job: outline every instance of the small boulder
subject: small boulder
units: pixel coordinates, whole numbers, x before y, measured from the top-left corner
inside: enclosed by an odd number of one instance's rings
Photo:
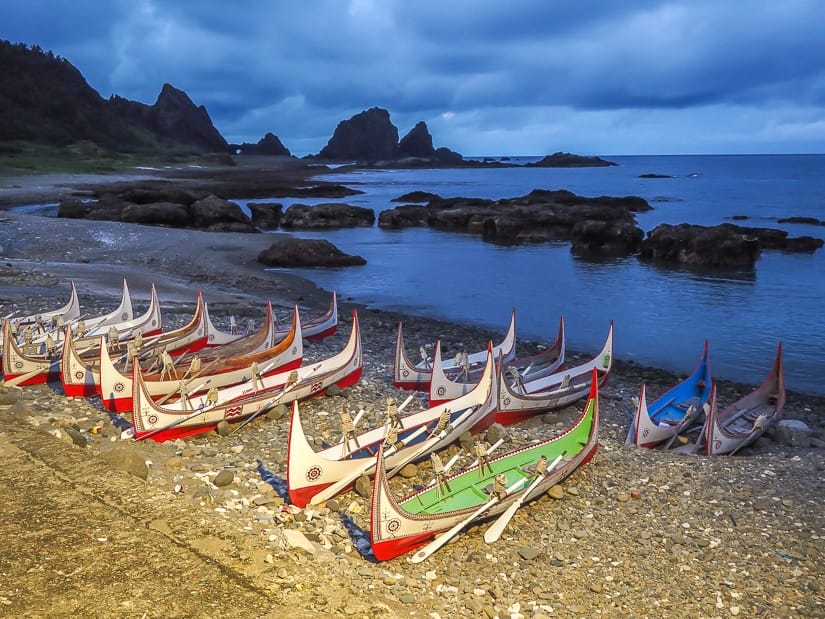
[[[779,420],[774,433],[774,438],[778,443],[794,447],[801,447],[805,448],[810,447],[812,432],[810,428],[801,420]]]
[[[350,255],[343,252],[330,242],[323,239],[300,239],[292,237],[284,237],[278,239],[267,249],[258,254],[257,261],[268,266],[285,267],[325,267],[358,266],[366,264],[366,260],[359,256]]]
[[[105,452],[101,456],[104,461],[113,466],[129,473],[144,480],[148,480],[149,470],[144,457],[135,451],[130,449],[122,448],[116,448],[111,451]]]
[[[212,482],[215,486],[220,487],[224,487],[230,485],[234,480],[234,475],[233,471],[227,469],[223,469],[216,475]]]

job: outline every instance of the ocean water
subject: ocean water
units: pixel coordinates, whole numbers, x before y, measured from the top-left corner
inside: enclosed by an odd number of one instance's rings
[[[345,252],[363,256],[368,264],[359,268],[290,270],[366,305],[480,325],[504,332],[512,307],[517,311],[517,333],[520,338],[551,342],[561,314],[565,319],[569,349],[594,354],[601,347],[611,319],[615,324],[616,357],[686,374],[696,367],[705,339],[709,341],[713,376],[757,385],[766,377],[781,339],[788,389],[825,395],[825,248],[808,255],[764,251],[753,270],[697,271],[652,265],[630,258],[595,260],[572,256],[567,242],[502,248],[477,237],[418,228],[387,232],[378,228],[295,233],[301,238],[326,238]],[[332,173],[320,178],[349,185],[366,193],[342,200],[379,211],[397,206],[390,200],[415,189],[443,196],[506,198],[525,194],[534,189],[567,189],[581,195],[637,195],[649,200],[654,210],[636,215],[639,226],[647,232],[660,223],[719,224],[736,215],[749,217],[739,224],[787,229],[791,236],[808,235],[825,238],[825,226],[778,223],[776,219],[800,215],[825,220],[825,156],[813,155],[743,156],[606,156],[620,166],[607,168],[555,169],[532,168],[393,170]],[[639,179],[645,173],[663,174],[673,178]],[[310,204],[331,200],[299,201]]]

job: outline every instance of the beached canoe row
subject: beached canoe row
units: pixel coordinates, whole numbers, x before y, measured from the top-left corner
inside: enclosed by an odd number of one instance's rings
[[[405,346],[402,323],[398,325],[392,383],[398,387],[429,393],[427,409],[402,415],[411,397],[399,406],[389,397],[385,421],[371,428],[357,429],[363,410],[353,418],[346,410],[341,413],[342,439],[317,451],[305,435],[298,401],[324,394],[332,385],[343,388],[357,383],[364,369],[358,314],[353,311],[351,332],[340,352],[309,364],[303,361],[303,339],[320,339],[335,332],[339,318],[335,293],[326,313],[303,323],[295,306],[290,325],[277,325],[269,303],[259,330],[224,332],[215,327],[200,293],[191,320],[178,329],[162,330],[160,304],[153,286],[147,312],[135,317],[125,280],[121,300],[115,311],[92,318],[82,315],[73,283],[69,301],[58,309],[24,317],[4,316],[2,327],[2,368],[6,385],[25,385],[59,379],[67,396],[99,396],[104,407],[114,413],[129,413],[133,424],[127,434],[134,440],[166,441],[212,430],[225,422],[239,429],[279,405],[292,403],[287,456],[287,489],[291,503],[301,507],[322,503],[352,488],[359,476],[373,476],[371,539],[374,556],[382,561],[416,550],[411,561],[422,561],[471,524],[493,519],[484,541],[496,541],[517,509],[541,495],[592,458],[598,446],[598,389],[606,383],[613,366],[613,323],[597,356],[575,367],[564,367],[565,337],[563,317],[554,342],[533,356],[516,355],[515,310],[501,342],[474,353],[459,352],[451,361],[442,358],[440,342],[420,347],[421,361],[414,363]],[[648,405],[643,384],[626,443],[640,447],[664,446],[688,453],[733,454],[754,441],[780,416],[785,399],[781,343],[768,378],[752,393],[719,411],[706,342],[696,371]],[[443,463],[437,453],[468,432],[477,437],[493,423],[512,424],[542,412],[560,409],[585,399],[583,410],[568,428],[510,451],[493,455],[500,445],[475,441],[475,462],[452,473],[453,460]],[[430,457],[435,479],[405,497],[395,497],[387,480],[406,464]]]

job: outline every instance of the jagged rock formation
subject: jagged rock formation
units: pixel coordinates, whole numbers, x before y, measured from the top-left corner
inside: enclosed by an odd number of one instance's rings
[[[259,140],[256,144],[244,143],[237,147],[238,150],[241,155],[258,155],[281,156],[292,157],[291,152],[285,147],[277,136],[270,132],[267,132],[264,137]]]
[[[285,236],[276,240],[269,248],[261,252],[257,258],[258,262],[269,266],[288,267],[332,267],[365,265],[366,261],[363,257],[346,254],[328,241],[319,239],[320,240],[303,239]]]
[[[398,139],[398,130],[390,121],[389,111],[374,107],[339,123],[327,145],[322,149],[318,156],[323,159],[365,161],[380,159],[397,159]]]
[[[114,152],[129,152],[142,151],[226,152],[229,146],[213,125],[205,108],[196,106],[186,94],[168,84],[164,85],[155,103],[151,106],[114,96],[105,101],[86,81],[81,74],[69,61],[38,48],[0,40],[0,66],[3,70],[3,78],[0,82],[0,142],[24,141],[55,146],[86,143]]]
[[[443,147],[437,149],[433,147],[432,137],[423,121],[417,123],[413,129],[399,141],[397,128],[392,124],[388,110],[374,107],[339,123],[331,139],[316,158],[339,161],[353,161],[389,167],[402,161],[405,167],[439,164],[459,165],[465,162],[460,154]]]
[[[436,151],[433,145],[432,137],[425,122],[420,121],[400,141],[398,145],[398,152],[400,157],[408,157],[431,158],[435,156]]]

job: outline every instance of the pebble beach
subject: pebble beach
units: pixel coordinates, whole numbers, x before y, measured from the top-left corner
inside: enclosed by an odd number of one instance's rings
[[[412,565],[405,556],[380,564],[369,552],[369,484],[320,505],[300,510],[283,498],[289,412],[282,406],[225,437],[212,432],[164,443],[121,439],[129,418],[108,414],[96,398],[66,398],[58,386],[0,387],[0,501],[0,530],[5,548],[0,557],[0,616],[269,617],[458,617],[825,617],[825,398],[790,392],[782,418],[802,421],[811,430],[807,440],[797,445],[772,430],[736,456],[712,458],[625,447],[625,435],[642,382],[654,398],[681,378],[618,359],[608,385],[600,391],[599,449],[595,457],[550,493],[521,507],[498,542],[486,545],[482,538],[486,525],[472,526],[422,564]],[[202,291],[215,321],[228,328],[230,316],[261,321],[267,300],[285,318],[296,304],[307,318],[323,313],[331,293],[285,273],[265,273],[253,259],[267,243],[266,235],[216,234],[104,222],[80,222],[0,211],[0,313],[31,313],[63,303],[74,280],[84,313],[105,313],[117,305],[121,279],[128,279],[138,313],[147,303],[150,283],[157,285],[165,327],[183,325],[193,314],[197,290]],[[338,333],[305,346],[305,361],[316,361],[340,351],[350,332],[353,310],[358,312],[365,358],[364,375],[355,386],[299,403],[307,433],[318,446],[340,440],[339,411],[365,409],[364,426],[382,421],[388,395],[401,402],[409,394],[391,386],[394,339],[399,319],[410,347],[440,339],[447,357],[459,350],[481,350],[504,333],[358,307],[340,290]],[[513,448],[567,426],[577,415],[583,403],[504,428],[492,428]],[[433,478],[428,460],[407,467],[391,484],[398,495]],[[756,386],[719,382],[719,403],[730,403]],[[567,351],[568,366],[589,359],[597,351]],[[552,342],[518,342],[520,355]],[[416,396],[407,411],[422,409],[427,401]]]

